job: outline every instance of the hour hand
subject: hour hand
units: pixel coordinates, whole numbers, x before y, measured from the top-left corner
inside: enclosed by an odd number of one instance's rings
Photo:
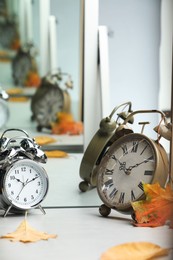
[[[16,178],[15,177],[16,180],[24,185],[24,181],[23,183],[20,179]]]

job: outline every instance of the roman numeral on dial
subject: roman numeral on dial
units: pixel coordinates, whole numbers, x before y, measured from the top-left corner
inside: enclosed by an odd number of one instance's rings
[[[125,195],[124,191],[123,193],[122,191],[119,198],[119,203],[124,203]]]
[[[113,175],[113,169],[106,169],[105,171],[105,175]]]
[[[109,195],[110,200],[111,199],[114,198],[118,191],[116,188],[114,188]]]

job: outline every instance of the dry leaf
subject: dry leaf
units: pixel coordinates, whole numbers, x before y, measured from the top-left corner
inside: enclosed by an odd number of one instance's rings
[[[29,100],[29,98],[27,97],[22,96],[20,97],[10,97],[9,100],[11,102],[25,102]]]
[[[33,86],[38,87],[40,85],[41,81],[41,79],[37,71],[29,71],[25,81],[24,84],[24,86],[31,87]]]
[[[78,122],[74,121],[72,114],[63,112],[59,112],[58,114],[57,112],[57,122],[56,122],[52,124],[52,133],[55,134],[66,134],[75,135],[79,135],[83,133],[83,124],[82,122]]]
[[[6,91],[9,95],[22,94],[23,93],[23,89],[19,88],[9,88],[11,89],[7,89]]]
[[[67,153],[63,151],[58,150],[55,150],[51,151],[45,151],[46,156],[49,158],[64,158],[68,156],[68,153]]]
[[[145,184],[143,185],[146,198],[145,200],[136,202],[132,202],[132,206],[135,212],[135,220],[134,224],[137,226],[144,226],[155,227],[164,225],[167,221],[170,221],[170,227],[172,227],[173,229],[173,191],[168,183],[165,189],[161,187],[158,183],[155,184]]]
[[[53,234],[49,234],[42,232],[38,231],[30,226],[25,218],[18,227],[15,232],[9,233],[6,235],[0,237],[1,238],[8,239],[11,241],[17,241],[25,243],[34,242],[36,242],[40,240],[47,240],[50,238],[55,238],[58,236]]]
[[[54,137],[46,136],[38,136],[34,138],[37,144],[41,146],[47,144],[53,143],[56,142],[56,139],[52,138]]]
[[[133,242],[129,243],[125,243],[117,246],[112,247],[102,254],[100,260],[140,260],[155,259],[158,257],[165,256],[169,254],[169,249],[162,248],[159,246],[155,244],[147,242]]]

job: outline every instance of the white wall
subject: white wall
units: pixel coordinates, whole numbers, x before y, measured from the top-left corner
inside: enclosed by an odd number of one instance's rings
[[[121,103],[128,101],[132,101],[133,105],[133,110],[142,109],[158,109],[158,95],[160,82],[159,81],[159,53],[161,33],[160,30],[160,16],[161,0],[155,0],[99,0],[99,24],[108,26],[109,33],[109,49],[110,71],[110,86],[111,98],[110,102],[112,108]],[[150,121],[155,125],[158,123],[158,117],[154,115],[152,117],[147,115],[141,117]],[[151,138],[154,133],[148,129],[147,133],[151,134]]]

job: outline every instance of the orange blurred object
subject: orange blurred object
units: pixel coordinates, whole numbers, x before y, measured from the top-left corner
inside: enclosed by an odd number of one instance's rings
[[[60,112],[57,115],[57,122],[52,124],[52,133],[55,134],[64,134],[75,135],[79,135],[83,133],[83,123],[79,121],[74,121],[73,117],[70,113]]]
[[[41,80],[37,72],[33,71],[30,71],[27,76],[27,78],[24,85],[28,87],[32,87],[33,86],[38,87],[40,85],[41,81]]]

